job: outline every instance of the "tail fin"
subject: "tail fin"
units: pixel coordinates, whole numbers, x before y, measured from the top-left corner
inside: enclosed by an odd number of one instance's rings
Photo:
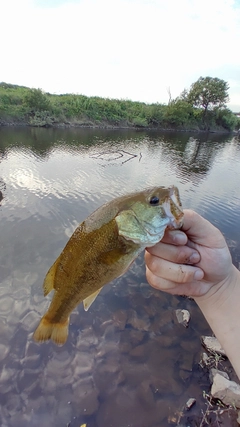
[[[34,333],[33,337],[35,341],[42,342],[52,339],[52,341],[58,345],[62,345],[66,342],[68,335],[68,329],[69,319],[63,323],[51,323],[44,315]]]

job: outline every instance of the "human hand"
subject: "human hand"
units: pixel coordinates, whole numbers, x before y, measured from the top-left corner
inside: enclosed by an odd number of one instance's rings
[[[148,282],[155,288],[174,294],[190,296],[195,298],[207,294],[211,288],[213,293],[225,283],[229,282],[234,268],[232,264],[231,256],[225,240],[220,231],[209,222],[192,210],[184,210],[184,224],[181,230],[166,230],[164,237],[159,243],[145,251],[146,275]]]

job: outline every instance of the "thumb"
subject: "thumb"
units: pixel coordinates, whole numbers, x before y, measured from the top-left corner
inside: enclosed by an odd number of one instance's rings
[[[184,223],[182,229],[187,235],[189,239],[194,243],[198,244],[202,246],[213,248],[222,248],[226,246],[225,240],[221,232],[213,225],[208,221],[194,211],[189,209],[184,209]]]

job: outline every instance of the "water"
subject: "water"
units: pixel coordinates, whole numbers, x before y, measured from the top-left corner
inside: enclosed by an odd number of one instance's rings
[[[240,258],[240,234],[239,219],[240,197],[240,142],[231,136],[212,134],[201,134],[90,130],[72,129],[0,128],[0,189],[3,195],[0,208],[0,279],[0,425],[4,427],[66,426],[77,427],[84,423],[89,427],[163,427],[176,424],[173,418],[189,397],[195,397],[198,403],[191,411],[192,420],[197,419],[206,408],[201,391],[210,389],[206,372],[199,367],[202,350],[199,336],[212,333],[193,301],[155,291],[146,284],[143,256],[139,257],[128,273],[103,289],[96,301],[86,314],[80,305],[72,314],[68,342],[60,349],[52,343],[38,345],[32,339],[32,334],[52,297],[43,298],[42,284],[46,271],[59,254],[77,225],[98,206],[114,197],[152,185],[178,185],[183,205],[196,210],[222,230],[230,247],[234,264],[239,268]],[[190,327],[186,329],[177,323],[175,313],[176,308],[187,308],[191,314]]]

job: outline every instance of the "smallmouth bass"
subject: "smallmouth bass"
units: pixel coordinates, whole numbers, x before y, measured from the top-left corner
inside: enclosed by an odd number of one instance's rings
[[[58,345],[62,345],[66,342],[68,334],[69,316],[76,306],[83,301],[84,309],[87,310],[95,299],[103,286],[125,273],[138,255],[147,247],[153,246],[161,240],[167,227],[172,228],[181,228],[183,221],[183,212],[178,190],[174,185],[170,187],[155,187],[136,193],[116,198],[100,207],[86,218],[77,228],[61,253],[48,272],[43,283],[44,296],[54,289],[54,294],[50,305],[34,333],[34,339],[41,342],[51,339]]]

